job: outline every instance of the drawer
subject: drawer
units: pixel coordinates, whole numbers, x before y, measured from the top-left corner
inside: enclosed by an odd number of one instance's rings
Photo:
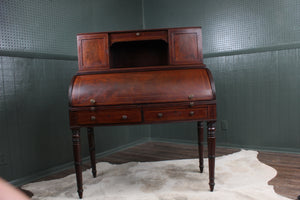
[[[120,42],[136,41],[143,40],[163,40],[167,42],[168,35],[167,31],[150,31],[146,32],[140,31],[136,31],[138,32],[132,32],[118,33],[114,33],[110,34],[110,44],[112,45],[113,43]]]
[[[191,120],[206,119],[208,115],[208,112],[207,107],[198,107],[196,108],[173,108],[175,109],[170,108],[154,110],[148,108],[144,110],[144,121],[147,122],[151,122],[170,121],[178,121]]]
[[[142,122],[141,111],[140,109],[128,109],[124,110],[122,109],[108,109],[106,110],[86,111],[76,111],[76,120],[78,125],[82,125],[103,124],[114,124],[131,123]]]

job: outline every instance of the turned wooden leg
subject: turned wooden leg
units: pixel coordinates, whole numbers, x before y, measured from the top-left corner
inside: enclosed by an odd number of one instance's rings
[[[77,191],[80,199],[81,198],[82,198],[83,191],[82,184],[82,173],[81,160],[81,156],[80,151],[81,153],[80,144],[80,129],[76,128],[77,129],[72,129],[72,134],[73,148],[74,162],[76,174],[77,186]]]
[[[216,145],[215,130],[216,130],[215,125],[215,121],[213,121],[207,123],[207,143],[208,149],[209,173],[209,179],[210,191],[213,191],[215,183],[214,182],[215,163],[215,149]]]
[[[90,159],[91,163],[93,177],[96,177],[97,172],[96,168],[95,155],[95,147],[94,132],[94,128],[90,127],[88,127],[87,130],[89,146]]]
[[[203,157],[203,151],[204,153],[203,144],[203,122],[199,121],[198,121],[197,125],[198,131],[198,149],[199,159],[199,163],[200,173],[203,173],[204,164]]]

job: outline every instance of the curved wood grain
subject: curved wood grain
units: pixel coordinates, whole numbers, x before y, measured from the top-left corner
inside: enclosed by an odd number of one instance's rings
[[[154,103],[171,102],[215,100],[215,96],[212,90],[212,86],[206,68],[200,69],[191,69],[181,70],[159,71],[137,72],[124,73],[97,74],[86,76],[77,76],[74,82],[72,93],[72,106],[89,106],[131,104]],[[95,102],[91,104],[91,99],[95,100]]]

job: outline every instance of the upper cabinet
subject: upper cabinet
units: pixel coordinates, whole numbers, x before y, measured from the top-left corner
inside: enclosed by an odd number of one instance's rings
[[[200,64],[203,63],[202,48],[202,44],[201,29],[199,28],[185,28],[181,29],[170,29],[169,32],[169,59],[170,65],[196,64]]]
[[[137,67],[160,66],[166,66],[171,65],[175,66],[192,65],[203,65],[201,29],[200,27],[193,27],[191,28],[154,29],[146,30],[126,31],[110,32],[94,33],[78,34],[77,37],[78,52],[79,72],[98,71],[104,71],[117,68],[130,68]]]
[[[108,35],[107,33],[101,33],[99,34],[87,34],[79,35],[77,36],[78,56],[79,71],[95,71],[99,70],[108,69],[109,68],[109,64]]]

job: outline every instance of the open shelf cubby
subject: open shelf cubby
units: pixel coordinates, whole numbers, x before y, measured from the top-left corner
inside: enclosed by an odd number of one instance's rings
[[[110,46],[110,67],[113,68],[142,67],[151,66],[157,66],[168,65],[168,44],[163,40],[146,40],[144,41],[139,41],[119,42],[115,43]]]

